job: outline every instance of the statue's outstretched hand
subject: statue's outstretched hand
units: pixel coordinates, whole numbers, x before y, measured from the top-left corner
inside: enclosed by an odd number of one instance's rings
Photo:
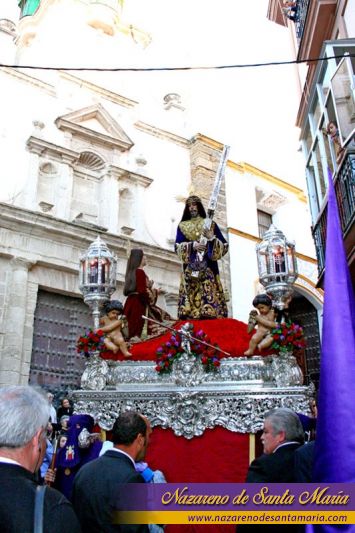
[[[206,250],[206,246],[196,241],[194,241],[193,245],[193,249],[198,252],[204,252]]]

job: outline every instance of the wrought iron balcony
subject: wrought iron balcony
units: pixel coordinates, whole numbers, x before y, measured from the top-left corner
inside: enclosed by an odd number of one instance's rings
[[[296,18],[295,23],[296,35],[299,42],[300,42],[302,38],[305,26],[308,9],[310,2],[310,0],[297,0],[297,20]]]
[[[343,235],[345,241],[347,236],[350,234],[354,226],[355,218],[355,153],[348,153],[345,157],[343,162],[337,173],[336,179],[334,183]],[[325,258],[326,227],[327,221],[327,209],[325,205],[312,231],[315,244],[318,262],[318,270],[320,279],[323,274]]]

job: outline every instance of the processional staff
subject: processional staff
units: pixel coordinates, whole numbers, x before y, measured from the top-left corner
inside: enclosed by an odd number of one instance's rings
[[[205,233],[211,230],[213,219],[215,212],[219,193],[228,159],[229,149],[230,151],[230,146],[224,145],[221,157],[216,175],[212,192],[210,198],[207,210],[207,215],[204,221],[203,229],[200,238],[199,243],[206,247],[208,240]],[[200,262],[203,260],[204,252],[197,252],[197,257]]]
[[[199,343],[215,349],[216,350],[228,356],[231,356],[231,354],[225,351],[220,348],[193,336],[185,330],[177,330],[158,321],[154,319],[148,317],[142,314],[142,318],[149,321],[154,323],[164,328],[180,335],[189,339],[189,340],[193,340]]]

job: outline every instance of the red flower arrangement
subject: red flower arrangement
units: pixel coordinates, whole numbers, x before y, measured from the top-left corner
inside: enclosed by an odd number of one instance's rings
[[[97,330],[88,329],[85,334],[79,337],[77,341],[76,347],[77,353],[83,353],[88,358],[93,352],[102,351],[104,347],[104,335],[103,331],[99,329]]]
[[[286,323],[281,323],[275,328],[270,332],[273,336],[273,343],[270,347],[276,350],[280,353],[293,352],[300,349],[304,348],[306,344],[302,327],[292,322],[288,322]]]
[[[211,345],[210,338],[201,330],[194,333],[192,329],[191,334],[196,340],[191,339],[190,344],[191,354],[199,358],[200,358],[206,372],[216,371],[220,364],[220,358],[217,344],[207,346],[199,341],[203,341]],[[177,360],[184,352],[181,345],[182,337],[180,333],[177,332],[171,335],[170,339],[156,350],[157,359],[156,360],[157,364],[155,368],[160,374],[169,373],[172,369],[173,362]]]

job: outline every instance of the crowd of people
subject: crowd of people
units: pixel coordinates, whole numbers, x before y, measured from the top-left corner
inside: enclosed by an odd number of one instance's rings
[[[46,394],[29,386],[11,386],[0,389],[0,530],[5,533],[32,531],[41,493],[38,487],[45,487],[42,516],[43,530],[49,533],[75,533],[81,531],[88,533],[123,531],[131,532],[162,531],[159,525],[134,525],[124,526],[113,523],[118,504],[118,492],[120,484],[137,483],[166,482],[164,476],[160,471],[153,472],[144,460],[152,429],[149,420],[141,413],[131,410],[120,413],[114,424],[110,441],[103,442],[100,430],[95,431],[95,421],[91,415],[75,415],[69,397],[63,397],[57,410],[53,404],[53,393]],[[227,305],[219,274],[218,261],[228,252],[228,245],[219,228],[214,222],[206,225],[207,216],[200,198],[192,196],[187,199],[181,221],[177,229],[175,249],[182,263],[178,308],[178,319],[206,319],[227,317]],[[128,260],[124,287],[125,303],[115,300],[107,301],[103,307],[100,322],[105,348],[115,353],[119,351],[126,357],[131,356],[128,342],[139,341],[158,333],[157,326],[173,320],[171,316],[157,305],[160,289],[156,288],[145,272],[146,258],[142,249],[132,249]],[[305,444],[305,418],[285,407],[266,412],[262,436],[263,454],[251,462],[246,479],[246,483],[286,483],[311,481],[313,443]],[[261,349],[270,345],[270,329],[276,324],[271,300],[265,295],[258,295],[253,302],[256,311],[250,312],[249,331],[257,328],[244,355],[252,355],[257,347]],[[240,531],[248,530],[253,526],[241,526]]]
[[[66,446],[57,452],[57,462],[51,464],[43,477],[38,474],[48,449],[52,398],[47,398],[44,393],[29,386],[11,386],[0,389],[0,517],[1,531],[5,533],[33,531],[34,518],[38,487],[45,486],[43,513],[43,531],[50,533],[74,533],[82,531],[88,533],[108,533],[116,531],[144,532],[152,530],[153,525],[118,525],[115,521],[120,485],[132,483],[166,482],[163,475],[156,476],[144,461],[152,430],[150,422],[143,414],[132,410],[120,413],[114,424],[110,443],[100,455],[102,445],[99,433],[92,433],[94,421],[90,415],[69,415]],[[311,481],[313,450],[312,440],[305,445],[305,427],[300,416],[288,408],[278,408],[265,413],[262,437],[263,454],[251,462],[246,477],[246,483],[287,483]],[[242,526],[237,529],[241,532],[251,531],[254,526]],[[61,411],[71,409],[62,402]],[[61,471],[66,483],[60,483]],[[154,525],[155,530],[162,530],[161,526]]]

